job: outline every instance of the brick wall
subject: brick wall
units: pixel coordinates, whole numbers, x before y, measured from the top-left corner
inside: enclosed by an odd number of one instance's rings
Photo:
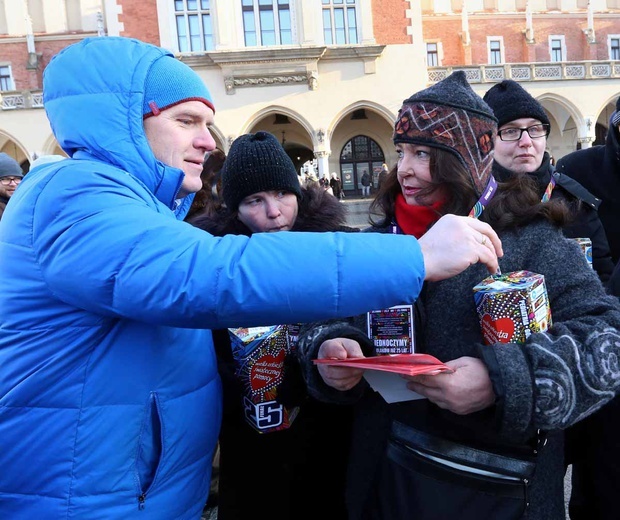
[[[119,15],[119,21],[125,26],[121,36],[136,38],[143,41],[157,45],[160,45],[160,37],[158,25],[157,6],[156,0],[117,0],[117,4],[122,7],[122,14]]]
[[[411,37],[407,35],[407,28],[410,24],[409,20],[406,16],[406,10],[410,7],[410,3],[405,0],[374,0],[372,3],[373,29],[376,42],[381,45],[396,44],[406,44],[411,43]]]
[[[28,54],[26,42],[8,43],[3,43],[0,37],[0,56],[2,56],[2,61],[10,63],[16,91],[29,90],[40,90],[42,87],[42,74],[45,67],[54,55],[67,46],[77,41],[75,39],[59,40],[47,41],[49,40],[36,40],[35,45],[37,54],[40,54],[37,70],[27,69],[28,58]]]
[[[469,26],[471,42],[471,63],[465,63],[463,47],[459,35],[461,31],[461,21],[459,17],[424,17],[424,40],[441,40],[443,48],[443,66],[449,66],[469,64],[478,65],[488,63],[487,36],[503,36],[505,63],[520,63],[532,61],[541,62],[550,62],[548,35],[564,35],[568,61],[597,60],[609,60],[607,34],[620,34],[620,18],[595,18],[596,44],[588,44],[583,30],[588,26],[585,12],[583,16],[559,15],[534,18],[534,26],[535,44],[526,44],[522,31],[525,27],[525,17],[486,17],[469,16]]]

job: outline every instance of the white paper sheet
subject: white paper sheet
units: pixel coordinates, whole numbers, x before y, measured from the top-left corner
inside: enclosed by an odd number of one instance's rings
[[[400,374],[376,370],[365,370],[364,377],[375,391],[379,392],[386,402],[389,403],[420,399],[424,399],[425,397],[407,388],[407,380],[403,378]]]

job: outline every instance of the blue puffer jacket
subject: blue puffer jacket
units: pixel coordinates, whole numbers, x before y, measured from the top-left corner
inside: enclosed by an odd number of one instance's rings
[[[416,299],[425,273],[418,243],[408,237],[330,233],[282,233],[216,238],[180,220],[191,201],[174,202],[184,174],[155,160],[142,128],[143,87],[149,66],[166,52],[136,41],[119,38],[98,38],[70,46],[55,57],[44,73],[45,107],[58,143],[73,158],[38,167],[28,174],[12,198],[0,225],[0,519],[198,519],[208,494],[211,463],[221,418],[221,391],[209,328],[307,321],[357,313]],[[92,66],[85,68],[76,57],[91,45]],[[376,281],[367,279],[369,266],[380,266]]]

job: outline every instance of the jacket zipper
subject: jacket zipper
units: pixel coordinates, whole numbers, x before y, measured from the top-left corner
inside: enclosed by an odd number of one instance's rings
[[[144,510],[145,508],[146,493],[143,493],[139,495],[138,500],[138,509],[140,510]]]

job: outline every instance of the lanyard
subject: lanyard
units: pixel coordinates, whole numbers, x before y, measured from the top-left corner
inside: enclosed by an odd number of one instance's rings
[[[542,198],[540,202],[544,203],[550,200],[551,196],[551,195],[556,184],[556,180],[554,175],[552,173],[550,180],[550,181],[546,188]]]
[[[497,190],[497,182],[493,176],[491,175],[488,182],[486,187],[479,199],[471,210],[468,216],[475,218],[479,218],[482,214],[489,201],[493,198]]]

